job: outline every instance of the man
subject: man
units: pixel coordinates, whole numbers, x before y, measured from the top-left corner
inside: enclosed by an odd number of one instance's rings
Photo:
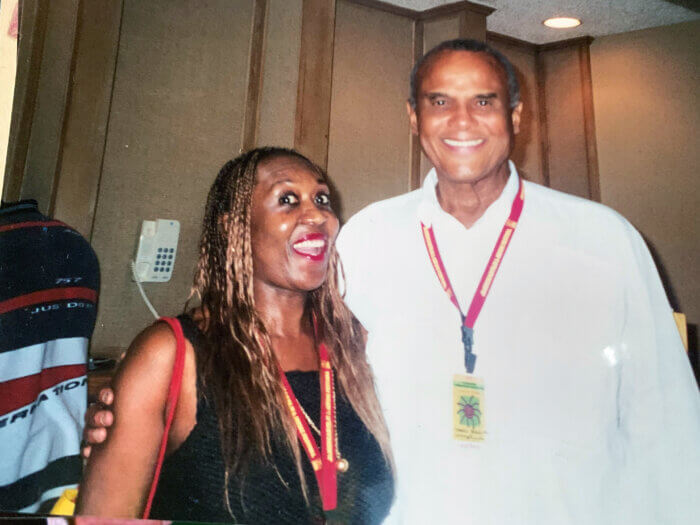
[[[373,368],[397,463],[398,497],[391,519],[401,523],[689,523],[693,488],[698,486],[699,401],[696,387],[656,270],[641,237],[620,215],[598,204],[524,182],[521,203],[517,171],[508,161],[523,109],[512,67],[504,57],[479,42],[459,40],[443,43],[429,52],[413,69],[408,113],[413,131],[434,167],[418,191],[371,205],[353,217],[341,231],[338,242],[348,282],[346,301],[369,333],[367,352]],[[471,353],[462,342],[463,313],[468,319],[464,332],[474,329]],[[443,288],[452,289],[459,311]]]
[[[444,42],[432,50],[414,67],[408,111],[412,129],[434,166],[420,190],[368,206],[349,221],[337,240],[347,279],[347,302],[368,331],[368,353],[391,435],[397,468],[398,496],[388,523],[689,523],[694,488],[699,485],[700,399],[656,271],[641,237],[620,215],[600,205],[521,181],[508,159],[522,112],[517,82],[509,61],[483,43],[466,40]]]
[[[99,283],[98,261],[89,243],[77,232],[65,224],[50,219],[38,211],[36,201],[30,200],[0,206],[0,444],[0,510],[47,513],[65,488],[75,488],[80,480],[82,467],[79,446],[87,397],[87,346],[94,327]]]

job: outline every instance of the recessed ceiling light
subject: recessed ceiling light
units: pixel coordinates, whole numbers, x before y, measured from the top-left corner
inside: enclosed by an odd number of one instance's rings
[[[581,25],[581,21],[579,19],[570,17],[553,17],[555,18],[550,18],[544,21],[543,24],[551,28],[563,29],[564,28],[572,28]]]

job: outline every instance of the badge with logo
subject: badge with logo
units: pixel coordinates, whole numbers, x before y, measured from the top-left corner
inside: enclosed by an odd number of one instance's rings
[[[453,438],[458,441],[479,443],[484,441],[486,432],[485,422],[484,389],[483,381],[474,375],[454,375],[453,384],[452,406],[453,418]]]

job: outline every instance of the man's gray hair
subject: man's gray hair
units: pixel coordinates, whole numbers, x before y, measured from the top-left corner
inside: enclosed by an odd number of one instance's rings
[[[409,102],[411,107],[415,109],[417,100],[417,81],[422,68],[434,57],[438,54],[444,51],[458,51],[481,52],[485,53],[493,57],[503,68],[506,74],[510,106],[511,109],[515,108],[520,101],[520,89],[514,68],[510,61],[501,53],[482,41],[467,39],[455,39],[442,42],[434,47],[419,59],[412,69],[410,77],[410,93]]]

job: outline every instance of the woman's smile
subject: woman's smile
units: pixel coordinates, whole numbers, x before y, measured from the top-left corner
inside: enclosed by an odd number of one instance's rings
[[[321,233],[308,233],[293,241],[292,248],[293,252],[309,260],[316,262],[320,262],[324,260],[328,253],[328,241],[327,236]]]

